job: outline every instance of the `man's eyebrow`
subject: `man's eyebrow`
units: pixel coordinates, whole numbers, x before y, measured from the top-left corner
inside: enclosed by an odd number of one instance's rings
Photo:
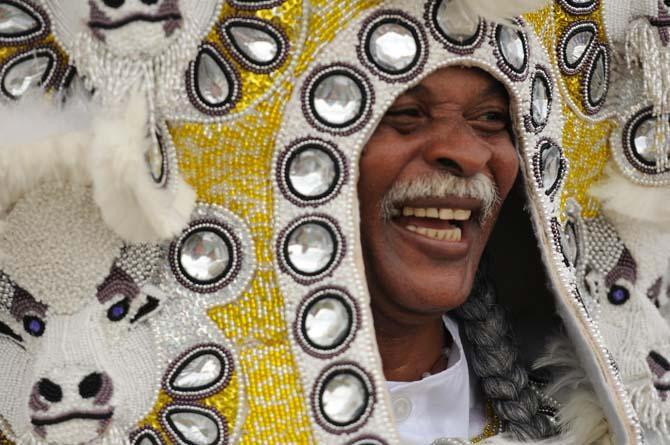
[[[509,93],[503,84],[499,82],[491,82],[488,87],[481,92],[478,96],[483,98],[493,96],[501,96],[507,98],[509,97]]]

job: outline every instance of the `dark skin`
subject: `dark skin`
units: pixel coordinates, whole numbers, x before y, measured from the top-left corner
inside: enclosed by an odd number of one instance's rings
[[[393,381],[418,381],[425,372],[438,372],[446,367],[442,349],[449,343],[441,318],[443,314],[463,304],[469,295],[481,256],[495,223],[501,204],[497,204],[488,218],[480,223],[481,204],[478,200],[450,197],[437,197],[401,203],[396,210],[398,214],[386,222],[380,215],[380,202],[394,183],[409,181],[430,173],[444,171],[463,177],[473,177],[480,172],[490,178],[497,188],[501,203],[514,184],[519,165],[510,130],[509,100],[505,87],[485,72],[475,68],[449,67],[437,71],[399,97],[388,111],[368,143],[361,158],[359,188],[362,244],[377,338],[386,378]],[[424,217],[418,213],[431,209],[459,211],[471,215],[467,220],[453,221]],[[461,234],[451,239],[440,239],[439,233],[453,233],[457,227]],[[412,208],[421,217],[408,215],[406,208]]]

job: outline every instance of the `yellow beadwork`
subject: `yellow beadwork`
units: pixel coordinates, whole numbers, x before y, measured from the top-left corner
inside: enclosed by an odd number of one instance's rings
[[[565,102],[562,110],[565,122],[561,144],[569,163],[569,169],[561,197],[561,210],[569,198],[575,199],[582,206],[582,217],[595,217],[599,210],[599,202],[588,195],[588,190],[601,176],[606,163],[611,156],[609,148],[609,136],[615,125],[609,121],[593,122],[586,119]],[[581,90],[584,73],[570,76],[562,74],[558,67],[556,48],[560,38],[567,26],[577,20],[592,20],[597,24],[599,31],[598,38],[601,42],[604,38],[601,13],[599,9],[590,14],[577,17],[569,14],[555,1],[552,6],[532,14],[524,16],[525,20],[532,25],[550,55],[555,73],[559,75],[559,89],[568,93],[562,95],[563,101],[571,100],[574,107],[583,112]]]
[[[470,439],[471,444],[476,444],[481,442],[488,438],[492,437],[500,433],[502,424],[499,418],[495,414],[492,403],[490,400],[487,402],[486,413],[486,424],[482,433],[475,437]]]

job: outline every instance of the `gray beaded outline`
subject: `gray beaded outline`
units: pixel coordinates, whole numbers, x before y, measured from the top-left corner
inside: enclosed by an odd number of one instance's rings
[[[553,202],[554,198],[562,183],[567,170],[567,164],[563,155],[563,151],[560,145],[551,139],[544,137],[539,140],[536,145],[536,152],[533,156],[532,160],[534,176],[539,187],[544,190],[544,194]],[[544,184],[542,165],[542,154],[550,148],[556,148],[559,152],[559,171],[555,182],[548,186]]]
[[[0,32],[0,45],[15,46],[28,45],[44,38],[49,34],[51,25],[49,16],[45,10],[32,1],[28,0],[4,0],[1,2],[15,7],[35,19],[38,24],[36,28],[26,33],[15,34],[11,35],[4,35]]]
[[[266,9],[278,6],[285,2],[286,0],[228,0],[229,3],[234,7],[243,10],[251,10]]]
[[[606,45],[600,44],[590,52],[589,59],[586,63],[586,73],[582,81],[581,94],[582,92],[582,103],[587,114],[592,115],[598,113],[606,101],[610,85],[610,53],[609,49]],[[590,84],[595,71],[596,63],[598,60],[601,54],[603,58],[605,77],[604,83],[605,85],[605,89],[600,103],[592,103],[590,98],[589,89]]]
[[[164,443],[161,439],[159,434],[153,428],[149,427],[144,427],[131,434],[130,439],[132,445],[140,445],[141,441],[147,438],[151,441],[153,445],[164,445]]]
[[[177,280],[181,284],[188,289],[198,293],[213,293],[227,285],[236,278],[240,271],[244,257],[239,238],[236,236],[232,228],[225,223],[211,218],[195,220],[181,233],[179,237],[170,244],[169,251],[169,263],[172,274]],[[189,278],[180,265],[179,254],[181,247],[188,236],[203,229],[209,229],[220,235],[226,244],[229,244],[231,257],[229,266],[222,276],[210,283],[200,283],[193,279]]]
[[[551,77],[550,71],[546,67],[537,64],[531,78],[530,85],[531,94],[530,95],[530,110],[529,114],[524,116],[524,126],[528,132],[536,134],[542,132],[548,123],[554,101],[555,89],[554,83]],[[543,79],[545,87],[547,87],[548,97],[547,116],[544,122],[536,123],[533,117],[533,95],[535,80],[539,78]]]
[[[317,378],[311,393],[311,403],[315,418],[318,424],[327,432],[338,435],[346,433],[352,433],[361,429],[372,415],[376,401],[376,395],[375,386],[370,374],[354,362],[338,362],[325,368]],[[341,424],[331,421],[323,411],[322,397],[325,387],[329,380],[341,374],[345,374],[352,375],[361,381],[367,393],[365,408],[358,418],[346,424]]]
[[[215,45],[208,43],[201,43],[200,48],[195,60],[191,61],[185,75],[186,91],[190,101],[195,108],[207,115],[215,117],[223,115],[229,112],[237,103],[241,97],[241,90],[242,88],[239,74],[235,68],[225,59],[219,50]],[[197,71],[202,57],[205,52],[212,57],[228,81],[230,90],[227,98],[220,105],[212,105],[208,103],[203,99],[198,91]]]
[[[525,24],[520,18],[513,21],[518,25],[518,29],[511,28],[521,37],[522,45],[524,49],[524,60],[522,68],[518,70],[511,65],[504,56],[501,47],[500,34],[502,30],[506,25],[501,24],[497,24],[493,30],[490,42],[493,48],[493,52],[497,61],[497,66],[511,79],[518,82],[524,81],[528,76],[530,61],[530,46],[528,36],[524,30]]]
[[[654,176],[655,175],[666,174],[670,170],[670,166],[663,171],[657,171],[654,165],[648,164],[636,156],[632,141],[634,134],[634,132],[643,121],[649,118],[653,118],[653,107],[648,106],[635,113],[625,124],[622,134],[622,146],[624,155],[629,164],[641,173]]]
[[[352,65],[345,63],[335,63],[325,66],[317,66],[306,79],[302,87],[302,111],[309,124],[318,130],[337,136],[348,136],[362,129],[371,118],[373,106],[375,102],[375,94],[373,86],[364,73]],[[314,108],[314,103],[313,96],[319,82],[330,75],[343,75],[353,80],[360,90],[362,97],[361,110],[353,119],[343,124],[331,124],[319,118]]]
[[[306,207],[310,206],[315,207],[325,204],[335,198],[339,193],[342,187],[349,180],[349,170],[348,163],[345,156],[338,148],[336,144],[316,137],[304,137],[296,140],[280,153],[276,168],[276,179],[280,189],[285,198],[294,204],[300,207]],[[289,162],[294,155],[305,150],[310,146],[316,146],[330,157],[334,162],[336,168],[337,178],[335,182],[326,193],[315,197],[306,197],[300,194],[292,187],[288,178]]]
[[[368,435],[366,436],[362,436],[357,438],[352,441],[347,443],[347,445],[389,445],[385,441],[376,436]]]
[[[0,67],[0,93],[6,98],[12,100],[16,100],[20,99],[7,91],[5,87],[5,78],[9,70],[18,64],[24,61],[29,60],[34,57],[49,57],[49,63],[46,71],[42,76],[39,86],[45,90],[59,83],[62,76],[62,62],[56,50],[51,45],[42,45],[32,48],[17,52]]]
[[[306,353],[321,359],[331,359],[348,349],[348,348],[355,338],[358,330],[362,323],[359,306],[346,289],[338,286],[325,286],[316,289],[308,294],[300,303],[296,312],[296,317],[293,323],[293,333],[299,344]],[[333,296],[344,304],[351,318],[349,323],[347,335],[337,344],[331,347],[325,348],[318,347],[309,340],[305,332],[305,319],[308,308],[316,302],[328,296]]]
[[[571,0],[558,0],[558,3],[567,11],[573,14],[577,15],[588,14],[594,11],[598,7],[599,0],[592,0],[591,4],[587,4],[586,6],[580,6],[576,4]]]
[[[346,253],[346,241],[342,231],[338,222],[328,215],[321,213],[308,214],[295,219],[279,233],[277,240],[276,252],[280,268],[283,272],[289,274],[298,284],[307,285],[317,282],[326,277],[331,276],[334,270],[338,268]],[[335,249],[329,263],[321,270],[311,274],[302,273],[293,267],[288,257],[287,244],[292,232],[300,226],[309,223],[317,224],[327,230],[331,236],[334,243]]]
[[[237,15],[228,18],[217,26],[216,30],[221,40],[235,60],[246,69],[258,74],[267,74],[278,68],[284,64],[288,56],[290,48],[290,42],[284,31],[280,28],[268,21],[248,16]],[[229,31],[232,26],[241,26],[262,31],[270,35],[277,45],[278,49],[277,55],[268,63],[256,61],[243,52]]]
[[[232,354],[220,345],[213,343],[204,343],[192,347],[180,354],[177,358],[172,361],[162,379],[162,386],[169,395],[178,400],[195,400],[205,398],[213,395],[224,389],[230,382],[235,371],[234,361]],[[214,355],[220,360],[222,367],[220,376],[210,384],[194,391],[185,391],[177,389],[173,385],[173,381],[180,371],[192,360],[207,353]]]
[[[567,75],[574,75],[584,69],[590,59],[590,55],[597,46],[598,29],[595,23],[591,21],[581,20],[569,25],[564,31],[560,38],[556,48],[558,65],[561,71]],[[585,30],[589,30],[593,31],[593,37],[582,55],[575,66],[571,67],[567,62],[567,44],[571,37]]]
[[[196,413],[207,417],[214,421],[218,428],[218,436],[216,441],[210,445],[227,445],[229,436],[229,427],[226,419],[214,409],[195,403],[175,403],[168,405],[162,409],[159,415],[159,420],[164,429],[172,441],[178,444],[186,444],[189,442],[182,441],[179,433],[173,426],[169,419],[169,415],[176,411],[190,413]]]
[[[379,78],[389,83],[404,82],[415,78],[425,67],[429,53],[429,46],[427,37],[422,25],[414,18],[403,11],[396,9],[388,9],[374,13],[365,20],[358,35],[359,41],[356,47],[357,54],[360,62]],[[410,32],[417,46],[417,52],[414,58],[407,67],[399,71],[389,71],[375,62],[369,50],[370,36],[378,27],[388,23],[393,23],[403,27]]]
[[[425,22],[433,37],[444,46],[445,49],[456,54],[464,56],[474,53],[484,42],[488,26],[487,22],[481,19],[480,20],[475,34],[461,43],[452,39],[442,30],[437,21],[437,13],[440,5],[444,0],[439,1],[430,1],[426,2],[424,17]]]

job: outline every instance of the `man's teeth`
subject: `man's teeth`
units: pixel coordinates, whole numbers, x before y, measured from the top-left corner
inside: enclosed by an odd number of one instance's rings
[[[472,211],[470,210],[445,208],[424,208],[404,207],[402,211],[403,216],[412,216],[422,218],[431,218],[444,220],[467,221],[471,216]]]
[[[456,241],[461,241],[462,233],[460,228],[447,229],[443,230],[427,228],[425,227],[418,227],[413,225],[409,225],[405,228],[408,230],[433,239],[439,240]]]

